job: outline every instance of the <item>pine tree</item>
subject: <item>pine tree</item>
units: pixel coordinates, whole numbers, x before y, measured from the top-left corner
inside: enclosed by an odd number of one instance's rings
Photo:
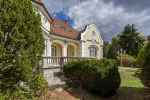
[[[133,24],[131,25],[127,24],[129,25],[126,25],[123,31],[119,36],[119,44],[123,50],[124,50],[129,54],[133,56],[137,56],[138,53],[141,48],[142,48],[144,40],[144,37],[141,36],[139,32],[137,32],[137,30]]]
[[[32,5],[31,0],[0,0],[0,87],[1,91],[9,89],[14,89],[18,87],[21,81],[22,82],[28,82],[31,78],[33,74],[33,70],[37,69],[40,60],[42,55],[44,46],[42,33],[40,25],[40,19],[39,15],[36,14],[32,7]]]

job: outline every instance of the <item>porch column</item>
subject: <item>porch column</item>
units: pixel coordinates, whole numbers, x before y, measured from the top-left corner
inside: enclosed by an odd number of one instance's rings
[[[84,41],[81,41],[81,46],[79,47],[81,47],[80,51],[81,53],[81,57],[85,57],[85,46]]]
[[[67,43],[64,43],[63,50],[63,57],[67,57]]]
[[[52,44],[51,40],[48,39],[47,42],[47,56],[51,57],[51,48]]]

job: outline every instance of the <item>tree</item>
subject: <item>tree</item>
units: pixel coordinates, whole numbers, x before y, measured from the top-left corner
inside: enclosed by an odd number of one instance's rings
[[[20,86],[21,81],[22,82],[27,82],[32,79],[31,78],[33,75],[33,70],[36,71],[43,52],[44,44],[42,33],[40,25],[41,25],[39,15],[36,14],[32,7],[32,5],[31,0],[0,0],[0,87],[1,91],[9,89],[13,90]]]
[[[137,29],[136,29],[134,24],[130,25],[128,25],[130,24],[126,25],[123,31],[119,36],[119,44],[122,49],[126,51],[127,54],[128,52],[128,54],[133,56],[137,56],[138,53],[141,48],[142,48],[144,40],[144,37],[142,36],[141,35],[138,31],[137,33]]]
[[[144,80],[144,81],[146,84],[146,85],[150,87],[150,76],[149,78],[150,74],[150,60],[149,62],[150,58],[150,39],[149,37],[145,45],[140,51],[138,55],[138,60],[139,64],[143,67],[142,73]]]
[[[116,59],[118,54],[117,54],[120,48],[119,44],[118,41],[119,43],[119,38],[118,37],[114,37],[113,39],[112,37],[112,43],[108,45],[108,47],[107,58]]]
[[[104,41],[104,43],[103,50],[104,48],[103,52],[103,56],[106,57],[107,57],[109,48],[109,44],[110,45],[108,41]]]

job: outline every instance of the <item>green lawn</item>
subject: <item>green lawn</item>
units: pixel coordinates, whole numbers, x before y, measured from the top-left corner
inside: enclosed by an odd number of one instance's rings
[[[140,69],[134,68],[130,68],[120,67],[119,69],[121,77],[121,87],[133,87],[140,88],[144,88],[144,86],[141,81],[137,75],[138,72],[140,72]]]
[[[145,96],[145,90],[144,86],[139,78],[138,79],[137,72],[141,71],[139,70],[141,69],[131,68],[123,67],[119,67],[119,69],[121,77],[121,85],[119,89],[118,90],[117,94],[112,97],[108,98],[102,98],[98,96],[91,95],[91,94],[83,90],[81,91],[80,89],[72,88],[68,89],[68,88],[64,91],[65,92],[60,94],[60,93],[55,95],[56,99],[53,98],[49,100],[83,100],[81,99],[84,95],[85,100],[150,100],[149,92]],[[58,98],[60,99],[57,99]]]

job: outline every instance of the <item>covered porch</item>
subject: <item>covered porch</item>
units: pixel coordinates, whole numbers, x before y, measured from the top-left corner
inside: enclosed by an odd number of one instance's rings
[[[43,57],[43,63],[42,61],[43,67],[44,68],[53,68],[62,67],[65,63],[73,61],[77,61],[86,60],[94,59],[94,58],[80,57]]]
[[[45,43],[46,44],[45,47],[45,52],[43,58],[42,65],[45,69],[46,68],[51,66],[56,67],[60,66],[69,61],[76,60],[77,60],[81,59],[80,48],[80,43],[77,41],[70,41],[55,39],[51,40],[50,42],[50,40],[46,40]]]

